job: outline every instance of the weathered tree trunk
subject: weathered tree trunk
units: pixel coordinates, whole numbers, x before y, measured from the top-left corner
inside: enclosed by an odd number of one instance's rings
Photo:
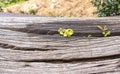
[[[46,17],[0,17],[0,74],[120,74],[120,18],[118,17],[90,18],[66,18]],[[57,31],[59,27],[66,28],[70,28],[74,29],[75,33],[74,35],[70,37],[66,37],[60,36],[58,32]],[[102,26],[106,25],[109,29],[110,32],[111,30],[111,35],[108,37],[102,37],[101,31],[97,28],[97,24]],[[87,36],[90,34],[93,36],[89,38]]]

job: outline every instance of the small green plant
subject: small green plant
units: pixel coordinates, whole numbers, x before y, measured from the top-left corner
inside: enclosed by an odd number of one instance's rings
[[[58,29],[59,34],[64,36],[65,37],[69,37],[73,35],[74,34],[74,30],[70,28],[67,29],[61,28]]]
[[[98,16],[102,17],[111,16],[116,16],[120,15],[120,0],[91,0],[92,4],[97,7],[97,9],[95,13],[99,15]]]
[[[87,37],[89,38],[92,37],[91,33],[90,35],[89,33]]]
[[[108,27],[106,25],[102,27],[103,26],[98,25],[97,27],[102,31],[102,35],[105,37],[109,36],[111,33],[112,32],[108,31]]]

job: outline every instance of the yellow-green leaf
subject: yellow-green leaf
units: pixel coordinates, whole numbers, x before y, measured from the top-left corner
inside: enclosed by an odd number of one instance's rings
[[[65,37],[69,36],[65,33],[62,35]]]
[[[60,35],[63,35],[65,33],[61,31],[60,33],[59,31]]]
[[[104,29],[104,31],[108,30],[108,28],[105,24]]]
[[[107,32],[102,32],[103,35],[107,34],[105,33]]]
[[[101,30],[103,30],[103,27],[99,25],[97,27]]]
[[[105,36],[104,34],[105,37],[109,35],[110,35],[111,32],[109,31],[107,32],[106,32]]]

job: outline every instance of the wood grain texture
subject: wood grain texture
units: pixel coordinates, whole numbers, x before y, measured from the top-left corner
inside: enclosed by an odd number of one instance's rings
[[[107,60],[97,61],[87,62],[71,63],[53,63],[37,62],[22,62],[6,61],[0,61],[0,67],[1,73],[6,74],[6,73],[9,74],[17,74],[15,73],[20,74],[40,74],[38,73],[43,74],[76,74],[74,73],[81,74],[119,74],[120,72],[120,68],[118,64],[120,64],[120,63],[119,59],[111,59]]]
[[[0,73],[3,74],[55,74],[119,74],[120,72],[120,19],[119,17],[99,18],[71,18],[39,17],[2,17],[4,18],[0,18]],[[59,35],[57,31],[59,27],[66,28],[71,28],[75,30],[75,34],[71,37],[66,38]],[[107,37],[102,37],[101,31],[97,28],[97,24],[102,26],[106,25],[112,33],[111,32],[111,36]],[[91,38],[87,38],[88,34],[91,34],[92,36]]]

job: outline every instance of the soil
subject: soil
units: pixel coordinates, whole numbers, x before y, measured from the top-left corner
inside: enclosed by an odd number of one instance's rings
[[[96,10],[96,6],[95,8],[90,1],[91,0],[29,0],[23,3],[14,5],[3,9],[5,13],[6,12],[17,13],[22,13],[20,12],[25,11],[25,8],[28,8],[24,5],[29,4],[34,4],[37,6],[33,9],[35,9],[35,13],[36,15],[45,16],[50,16],[65,17],[94,17],[98,16],[92,13]]]

